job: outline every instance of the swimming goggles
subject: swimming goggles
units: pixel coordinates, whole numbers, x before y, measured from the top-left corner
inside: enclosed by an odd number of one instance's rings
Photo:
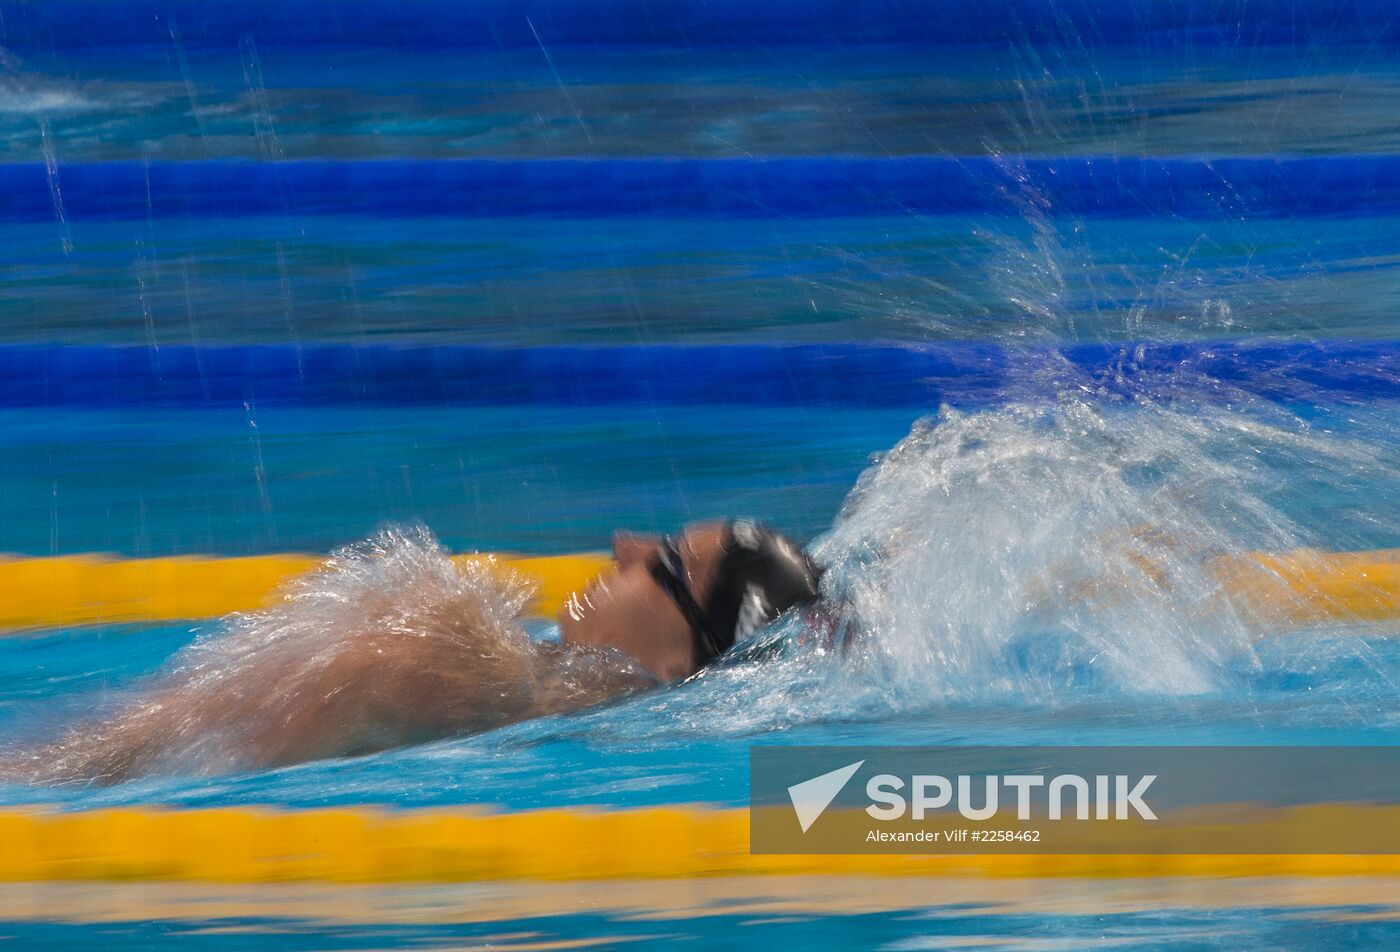
[[[701,665],[707,664],[721,654],[709,616],[696,601],[685,578],[685,570],[677,542],[667,535],[660,540],[655,556],[651,559],[648,567],[652,577],[678,608],[688,623],[695,636]]]

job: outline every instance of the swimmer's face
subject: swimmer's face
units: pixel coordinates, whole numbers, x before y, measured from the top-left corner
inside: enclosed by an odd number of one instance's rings
[[[614,566],[570,599],[558,619],[563,640],[570,643],[611,647],[625,652],[664,682],[687,677],[696,671],[695,636],[681,610],[651,575],[650,562],[656,555],[660,537],[619,532],[613,538]],[[684,571],[684,579],[697,602],[705,605],[724,541],[723,523],[692,525],[676,538]]]

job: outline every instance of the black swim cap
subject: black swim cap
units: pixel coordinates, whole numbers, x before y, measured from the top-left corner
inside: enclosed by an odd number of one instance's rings
[[[786,537],[750,520],[733,520],[729,525],[710,595],[704,608],[709,631],[697,631],[703,666],[751,634],[769,624],[788,609],[815,601],[819,593],[820,572],[805,554]]]

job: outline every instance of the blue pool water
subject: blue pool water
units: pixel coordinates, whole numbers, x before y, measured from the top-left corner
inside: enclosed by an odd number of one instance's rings
[[[745,803],[750,744],[1393,744],[1400,740],[1400,641],[1393,621],[1293,629],[1208,592],[1202,564],[1255,550],[1400,548],[1400,98],[1393,15],[1382,3],[982,4],[708,4],[685,12],[629,2],[422,4],[407,10],[360,3],[0,3],[0,553],[148,556],[326,552],[394,525],[424,526],[448,549],[551,553],[606,549],[613,528],[659,529],[732,512],[759,515],[816,547],[876,635],[859,657],[740,665],[619,705],[366,757],[228,775],[203,764],[109,787],[0,785],[0,804],[85,808],[116,805],[628,806]],[[52,884],[0,889],[0,934],[25,947],[343,948],[627,943],[945,949],[1386,947],[1400,943],[1394,880],[789,881],[336,889]],[[219,637],[216,622],[70,628],[0,638],[0,747],[19,748],[122,705],[194,639]],[[1113,600],[1046,595],[1046,580],[1112,573],[1145,525],[1160,534],[1167,584]]]

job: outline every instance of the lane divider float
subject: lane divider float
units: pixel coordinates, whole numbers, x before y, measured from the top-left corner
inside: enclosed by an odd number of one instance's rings
[[[120,558],[94,554],[34,558],[0,557],[0,632],[73,626],[197,620],[263,607],[285,582],[318,566],[324,557],[307,554],[282,554],[224,558],[202,557]],[[1211,566],[1223,589],[1245,607],[1277,624],[1296,627],[1333,621],[1381,621],[1400,618],[1400,549],[1354,552],[1325,552],[1310,550],[1222,557]],[[540,557],[487,554],[455,555],[459,562],[484,560],[507,566],[528,576],[537,587],[531,614],[552,618],[570,596],[612,563],[602,552]]]
[[[288,580],[316,568],[325,557],[307,554],[281,554],[226,558],[184,557],[125,559],[93,554],[37,558],[0,558],[0,632],[68,626],[200,620],[263,607]],[[531,611],[541,617],[552,617],[563,605],[568,596],[611,564],[610,558],[600,552],[557,556],[529,557],[477,554],[453,556],[457,562],[489,561],[507,565],[529,577],[537,588]]]
[[[767,855],[749,852],[750,817],[747,809],[670,806],[607,811],[571,807],[495,814],[462,808],[394,811],[360,808],[283,811],[247,808],[167,810],[146,807],[73,812],[0,811],[0,881],[48,880],[385,883],[525,880],[562,882],[615,879],[674,879],[723,876],[863,875],[1062,878],[1400,875],[1400,855],[1141,853],[1047,855],[1043,854]],[[1163,836],[1206,843],[1230,830],[1261,824],[1283,832],[1400,825],[1400,805],[1316,804],[1274,809],[1227,805],[1219,817],[1159,831],[1115,822],[1113,835],[1144,849],[1161,848]]]

